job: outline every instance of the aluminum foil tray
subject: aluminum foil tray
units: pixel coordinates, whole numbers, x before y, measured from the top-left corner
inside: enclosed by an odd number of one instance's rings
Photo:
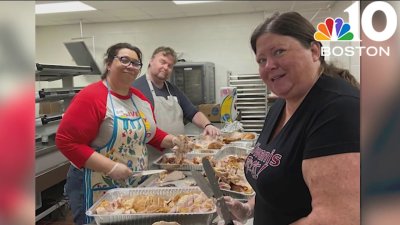
[[[235,141],[231,141],[231,143],[239,141],[249,142],[253,144],[254,145],[257,140],[259,135],[255,132],[238,132],[243,134],[246,133],[252,134],[256,137],[253,139],[243,139]],[[232,133],[228,132],[223,132],[222,135],[224,137],[228,136]]]
[[[235,199],[241,200],[245,200],[249,199],[255,195],[255,194],[254,190],[253,193],[249,194],[241,192],[232,191],[232,190],[221,189],[221,190],[225,196],[229,196]]]
[[[196,148],[198,149],[193,149],[193,152],[196,153],[205,153],[214,154],[220,150],[221,149],[216,149],[200,148]],[[201,139],[201,136],[203,135],[196,135],[198,136],[193,136],[192,138],[195,143],[198,140],[196,139]]]
[[[161,182],[159,178],[157,179],[158,178],[148,181],[150,182],[143,182],[141,187],[158,187],[162,188],[171,187],[171,186],[168,185],[173,185],[172,187],[183,188],[192,187],[196,185],[196,183],[192,176],[192,173],[189,171],[181,171],[185,176],[186,177],[178,180],[169,181],[165,182]]]
[[[252,149],[248,148],[240,147],[232,145],[229,145],[225,146],[212,157],[216,160],[219,160],[225,157],[226,156],[231,155],[246,156],[250,153],[248,152]]]
[[[239,141],[235,141],[238,142],[246,142],[251,143],[252,148],[253,147],[258,139],[258,134],[254,132],[242,132],[245,133],[250,133],[256,136],[255,137],[254,139],[242,139]],[[235,142],[230,142],[232,143],[236,142],[234,141]]]
[[[231,143],[226,145],[221,148],[221,150],[230,146],[245,148],[249,150],[250,152],[253,149],[254,145],[252,142],[246,141],[234,141],[236,142],[231,142]]]
[[[225,157],[225,156],[232,155],[246,156],[250,153],[248,152],[252,149],[240,147],[236,146],[228,145],[222,148],[218,153],[214,155],[214,160],[219,160]],[[234,191],[225,189],[221,189],[224,194],[236,199],[248,199],[255,195],[255,192],[248,194],[241,192]]]
[[[215,154],[221,150],[222,148],[220,149],[193,149],[193,153],[191,154],[195,153],[202,154]]]
[[[201,171],[204,169],[203,168],[202,164],[193,164],[195,165],[189,164],[167,164],[161,163],[161,161],[163,156],[161,156],[152,163],[161,169],[186,171],[197,170]],[[186,154],[186,158],[190,160],[197,156],[203,157],[206,156],[212,155],[214,154],[206,153],[188,153],[190,154]],[[167,153],[163,155],[170,156],[176,155],[173,153]]]
[[[216,211],[216,206],[213,211],[202,213],[153,213],[123,214],[101,215],[95,214],[93,213],[102,200],[106,200],[111,201],[115,200],[119,197],[126,196],[147,195],[151,195],[155,194],[167,197],[171,197],[179,193],[186,192],[202,192],[198,187],[189,187],[187,188],[118,188],[107,191],[86,213],[87,216],[93,217],[97,225],[150,225],[155,222],[164,220],[165,221],[175,221],[183,225],[199,225],[210,224]]]

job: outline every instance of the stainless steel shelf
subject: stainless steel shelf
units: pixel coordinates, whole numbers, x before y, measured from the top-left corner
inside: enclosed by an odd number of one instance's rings
[[[36,98],[35,101],[36,103],[40,102],[44,102],[53,101],[63,100],[67,98],[72,98],[76,95],[74,94],[61,94],[59,95],[52,95],[46,96],[42,98]]]
[[[243,119],[244,118],[248,119],[249,118],[261,118],[263,119],[267,116],[263,115],[249,115],[251,116],[242,115],[241,118]]]
[[[235,104],[240,105],[259,105],[264,103],[262,102],[238,102]]]
[[[265,104],[264,106],[249,106],[243,107],[237,106],[237,109],[245,109],[243,110],[252,109],[265,109],[266,108]]]
[[[265,111],[241,111],[242,114],[261,114],[265,115]]]
[[[229,86],[237,88],[237,96],[236,107],[241,114],[241,122],[245,131],[250,132],[259,132],[262,130],[267,110],[268,112],[268,100],[266,97],[268,92],[266,87],[258,74],[238,74],[234,75],[230,74],[228,78]]]
[[[260,82],[260,79],[232,79],[231,82],[232,84],[239,83],[251,83],[258,84],[258,82]],[[261,84],[263,85],[263,83],[260,83]]]

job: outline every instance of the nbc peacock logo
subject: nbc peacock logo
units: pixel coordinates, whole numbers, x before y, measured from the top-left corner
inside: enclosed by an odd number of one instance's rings
[[[354,36],[352,32],[350,32],[351,27],[349,23],[344,23],[343,19],[341,17],[337,17],[336,19],[329,17],[327,18],[326,18],[324,23],[319,23],[317,26],[317,30],[314,34],[314,39],[318,41],[349,41],[353,40]]]

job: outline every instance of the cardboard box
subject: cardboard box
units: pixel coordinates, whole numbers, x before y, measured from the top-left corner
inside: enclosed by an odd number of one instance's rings
[[[202,104],[197,107],[199,107],[199,111],[203,113],[210,121],[211,122],[220,122],[220,105],[218,104]]]
[[[47,115],[53,115],[62,114],[63,112],[63,108],[62,101],[58,101],[54,102],[41,102],[39,106],[39,114],[42,115],[46,114]]]
[[[221,116],[220,121],[224,123],[227,122],[232,122],[236,120],[237,119],[237,115],[238,113],[236,107],[237,95],[237,91],[236,87],[221,87],[220,90],[220,97],[221,101],[220,106]]]

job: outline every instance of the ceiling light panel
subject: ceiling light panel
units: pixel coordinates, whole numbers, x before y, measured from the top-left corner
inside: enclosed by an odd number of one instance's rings
[[[218,2],[216,1],[182,1],[176,0],[178,1],[172,1],[176,4],[179,5],[188,4],[203,3]]]
[[[35,13],[38,14],[44,14],[57,13],[70,12],[85,11],[89,11],[96,10],[96,9],[90,6],[79,1],[73,1],[69,2],[63,2],[55,3],[39,4],[35,5]]]

